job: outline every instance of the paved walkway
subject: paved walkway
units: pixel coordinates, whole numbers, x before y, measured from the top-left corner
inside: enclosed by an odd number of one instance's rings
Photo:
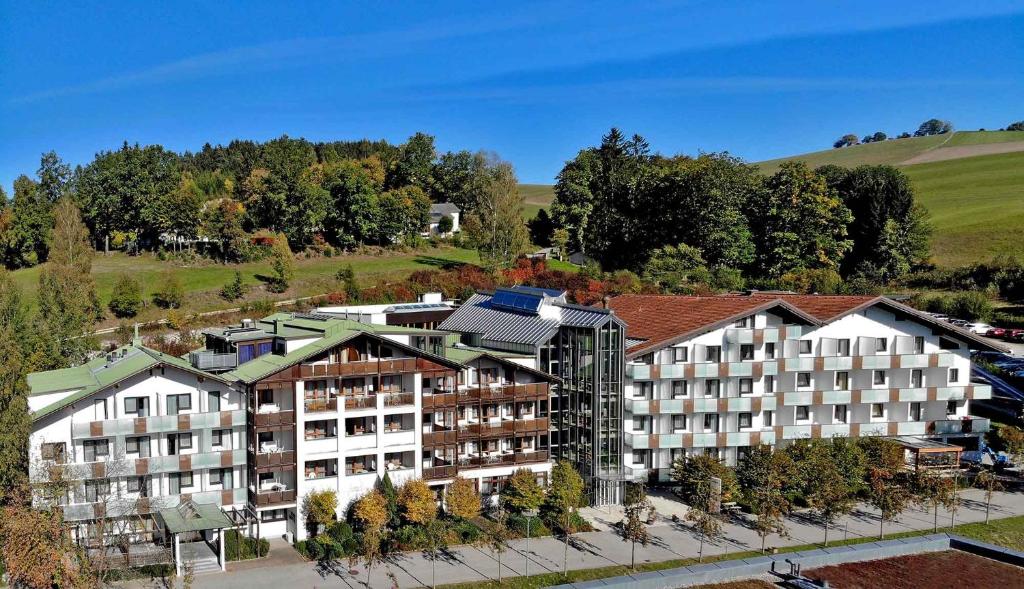
[[[192,587],[226,589],[300,589],[322,587],[366,588],[366,569],[361,563],[350,570],[346,559],[333,569],[295,559],[293,549],[275,541],[270,559],[229,565],[227,574],[198,575]],[[587,514],[601,530],[574,535],[568,551],[569,570],[630,564],[630,545],[608,527],[621,519],[621,511],[590,509]],[[673,509],[685,510],[685,506],[665,498],[655,499],[663,515],[650,529],[653,540],[647,547],[636,547],[637,563],[697,557],[699,539],[685,524],[672,522],[670,516]],[[563,544],[558,538],[533,538],[527,551],[526,540],[515,540],[502,557],[502,575],[525,575],[528,555],[530,574],[562,571]],[[441,556],[435,564],[437,584],[481,581],[496,578],[498,570],[496,555],[473,547],[461,546]],[[388,589],[394,586],[409,588],[431,585],[431,564],[428,554],[404,553],[372,571],[370,589]],[[760,539],[745,519],[735,518],[724,526],[727,541],[705,545],[704,556],[760,549]],[[830,532],[830,540],[877,536],[879,525],[878,513],[866,506],[861,506]],[[788,520],[788,538],[768,537],[767,546],[776,547],[820,543],[823,539],[823,529],[804,514],[797,513]],[[931,530],[933,523],[933,514],[917,508],[905,511],[898,520],[885,525],[885,534],[918,530]],[[956,524],[984,521],[984,495],[976,489],[960,493],[963,501],[956,514]],[[1024,514],[1024,493],[997,493],[993,500],[992,515],[993,519]],[[940,507],[939,527],[951,524],[950,514]],[[153,586],[139,583],[133,587]]]

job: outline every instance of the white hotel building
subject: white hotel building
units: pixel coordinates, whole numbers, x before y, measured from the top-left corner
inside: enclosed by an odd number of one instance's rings
[[[732,466],[748,448],[760,444],[784,445],[799,438],[871,435],[926,439],[972,446],[989,427],[988,420],[969,415],[969,400],[991,398],[990,386],[971,383],[970,349],[993,349],[987,341],[884,297],[775,295],[765,293],[708,297],[626,295],[611,299],[610,308],[628,324],[624,419],[625,464],[627,477],[666,482],[674,459],[694,452],[712,453]]]

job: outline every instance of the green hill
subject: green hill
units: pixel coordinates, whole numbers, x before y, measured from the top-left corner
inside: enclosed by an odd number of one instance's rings
[[[852,167],[867,164],[909,165],[927,160],[935,161],[985,155],[994,153],[1024,151],[1024,131],[958,131],[950,135],[939,135],[901,139],[859,145],[843,148],[825,150],[759,162],[760,169],[768,174],[774,173],[781,163],[789,161],[805,161],[812,167],[830,164]]]
[[[979,156],[907,166],[903,168],[912,181],[919,200],[930,211],[934,228],[932,251],[935,262],[944,266],[958,266],[988,260],[999,254],[1024,256],[1024,152]]]
[[[533,219],[541,208],[549,208],[554,198],[554,187],[551,185],[537,184],[519,184],[519,193],[524,197],[525,202],[524,211],[524,218],[529,219]]]

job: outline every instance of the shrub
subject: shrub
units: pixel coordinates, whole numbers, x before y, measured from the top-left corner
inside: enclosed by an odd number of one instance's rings
[[[240,272],[236,271],[232,280],[221,289],[220,296],[226,300],[233,301],[242,297],[245,293],[245,286],[242,281],[242,277]]]
[[[266,556],[269,552],[269,541],[263,537],[258,541],[254,538],[244,536],[237,530],[228,530],[224,532],[225,550],[225,556],[229,561],[242,560],[246,560]]]
[[[244,313],[253,313],[259,315],[268,315],[274,312],[275,308],[274,302],[268,299],[261,299],[249,302],[241,307],[241,311]]]
[[[415,550],[428,548],[430,543],[424,527],[419,525],[404,525],[395,530],[392,537],[395,547],[401,550]]]
[[[161,288],[152,295],[153,302],[158,306],[165,309],[172,309],[181,307],[184,296],[183,288],[177,276],[172,272],[167,272],[164,277]]]
[[[477,542],[481,535],[481,531],[476,525],[469,521],[465,520],[457,520],[452,522],[449,528],[449,534],[451,543],[456,544],[472,544]]]
[[[520,537],[526,537],[528,530],[530,537],[550,536],[552,532],[540,517],[528,518],[519,514],[509,514],[506,523],[510,530],[516,535]],[[529,528],[526,526],[529,519]]]
[[[950,310],[952,315],[959,318],[971,321],[987,321],[992,318],[993,306],[987,295],[977,291],[966,291],[954,295],[950,304]]]
[[[133,317],[138,314],[142,306],[142,298],[141,287],[137,281],[128,274],[122,274],[114,286],[112,296],[108,307],[115,316],[119,318],[128,318]]]

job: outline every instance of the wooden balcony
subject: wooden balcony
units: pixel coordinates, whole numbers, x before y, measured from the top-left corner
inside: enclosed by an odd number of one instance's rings
[[[268,427],[295,426],[295,412],[290,410],[288,411],[281,411],[262,413],[257,412],[252,414],[252,420],[257,428]]]
[[[251,456],[255,458],[255,463],[257,468],[266,468],[288,466],[294,466],[296,463],[295,451],[281,451],[282,452],[252,453]]]
[[[462,389],[458,391],[458,403],[464,403],[480,401],[486,402],[491,401],[495,402],[500,401],[535,399],[539,400],[548,399],[550,392],[548,383],[531,383],[527,384],[509,384],[498,386],[485,386]]]
[[[423,479],[441,479],[452,478],[456,476],[458,472],[458,468],[453,465],[449,465],[445,466],[440,466],[423,468]]]
[[[303,379],[323,377],[341,377],[378,374],[391,374],[417,372],[425,368],[427,363],[421,359],[413,358],[394,358],[390,359],[378,359],[338,363],[303,365],[299,365],[299,377]]]
[[[451,445],[457,443],[457,432],[453,427],[446,428],[442,426],[434,425],[432,431],[424,431],[422,435],[423,446],[444,445]]]
[[[426,394],[422,396],[422,403],[423,409],[429,409],[447,407],[456,407],[458,400],[458,395],[452,391],[448,393],[440,393]]]
[[[545,450],[526,453],[522,452],[474,456],[459,459],[459,467],[464,468],[470,468],[496,466],[522,464],[546,462],[550,454]]]
[[[484,437],[504,437],[519,434],[543,433],[549,431],[549,421],[547,417],[533,419],[520,419],[503,421],[491,424],[470,424],[459,427],[460,437],[466,434]]]
[[[276,491],[263,491],[257,492],[250,488],[248,493],[249,503],[257,507],[294,503],[296,499],[296,491],[293,489],[288,489]]]

